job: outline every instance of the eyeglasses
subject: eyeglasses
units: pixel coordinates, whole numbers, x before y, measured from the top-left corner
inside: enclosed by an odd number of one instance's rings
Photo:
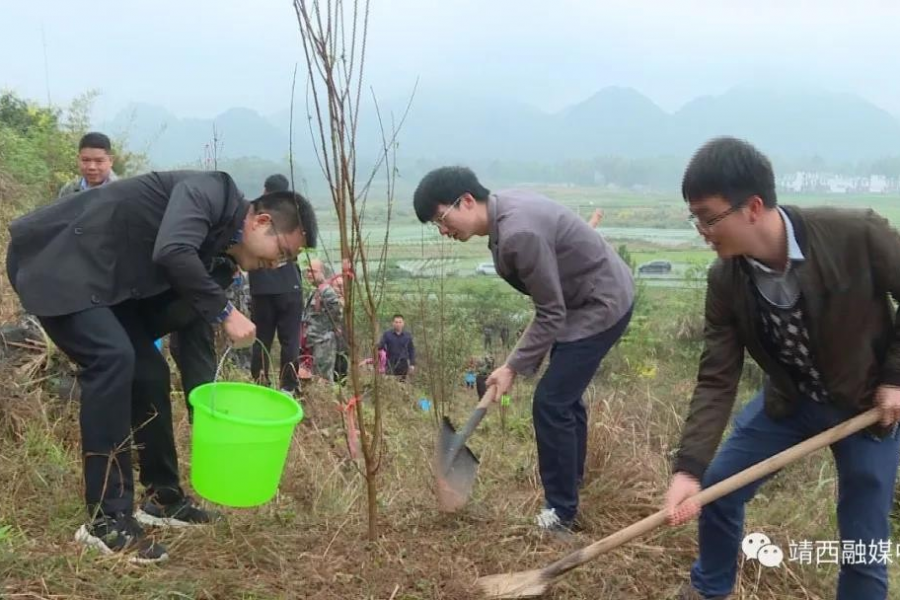
[[[693,214],[690,215],[687,220],[699,231],[708,231],[721,221],[730,215],[742,209],[745,203],[741,201],[741,203],[717,214],[707,219],[701,220],[697,215]]]
[[[433,220],[430,222],[436,227],[440,228],[444,226],[444,221],[448,213],[458,207],[464,195],[460,195],[449,207],[440,214]]]
[[[279,252],[281,260],[280,265],[291,262],[296,260],[297,253],[291,251],[285,247],[273,220],[270,223],[272,231],[276,238],[276,242]]]

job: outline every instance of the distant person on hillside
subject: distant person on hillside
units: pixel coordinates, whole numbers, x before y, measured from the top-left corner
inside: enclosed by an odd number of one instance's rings
[[[483,348],[485,352],[491,352],[493,345],[493,340],[494,326],[486,323],[482,326],[483,342]]]
[[[494,356],[487,354],[476,362],[475,385],[476,393],[479,399],[483,397],[487,390],[487,386],[486,381],[495,368]]]
[[[510,334],[509,327],[506,323],[502,323],[499,330],[499,334],[501,345],[504,350],[508,350],[509,348]]]
[[[345,382],[349,373],[349,353],[350,351],[347,337],[344,332],[343,323],[339,323],[336,328],[334,380],[339,383]],[[337,274],[331,278],[331,284],[343,304],[345,302],[344,287],[344,274]],[[347,272],[346,264],[343,272]]]
[[[395,314],[392,319],[392,328],[384,332],[377,347],[386,351],[387,363],[387,375],[397,376],[399,380],[404,381],[415,372],[415,349],[412,336],[409,332],[404,331],[405,321],[402,314]]]
[[[414,193],[414,208],[421,223],[431,222],[445,236],[464,242],[475,236],[487,236],[497,273],[516,289],[532,298],[536,314],[508,359],[487,378],[487,387],[496,386],[496,401],[509,391],[517,374],[534,374],[546,354],[550,354],[549,366],[535,389],[533,412],[541,479],[545,494],[545,509],[536,517],[539,529],[564,536],[577,527],[578,491],[583,476],[587,437],[586,412],[582,396],[604,357],[624,333],[631,318],[634,295],[632,273],[613,248],[575,212],[531,190],[509,190],[492,193],[484,187],[470,169],[462,167],[443,167],[426,174]]]
[[[75,541],[108,554],[125,553],[131,563],[151,563],[167,559],[167,549],[146,535],[141,525],[184,526],[208,523],[216,518],[183,492],[180,481],[170,399],[170,375],[167,363],[153,343],[163,335],[200,321],[221,326],[236,347],[251,345],[257,332],[254,324],[227,300],[224,288],[231,285],[235,264],[249,271],[295,260],[299,249],[316,244],[317,226],[312,204],[301,196],[287,192],[268,194],[248,202],[225,172],[174,171],[149,173],[74,194],[12,221],[7,256],[7,275],[25,310],[37,316],[48,337],[80,367],[80,427],[85,499],[90,519],[76,531]],[[140,459],[139,475],[147,496],[135,513],[132,449]]]
[[[252,346],[251,374],[254,379],[269,385],[269,355],[276,332],[280,344],[279,383],[281,391],[291,394],[297,392],[300,349],[300,331],[303,307],[301,280],[299,267],[295,261],[286,263],[276,269],[252,271],[249,275],[249,285],[251,300],[251,317],[257,328],[257,336],[260,343]],[[289,191],[290,183],[284,175],[275,174],[267,178],[264,183],[264,193]]]
[[[333,382],[334,378],[337,343],[336,337],[342,322],[343,301],[332,285],[331,278],[326,275],[324,263],[319,259],[311,259],[307,271],[307,279],[313,288],[303,313],[303,320],[307,344],[312,355],[313,373],[328,382]]]
[[[464,382],[467,389],[475,390],[476,376],[473,366],[466,369],[464,373]]]
[[[58,199],[75,193],[104,185],[117,180],[117,176],[113,171],[114,158],[110,138],[104,134],[97,132],[91,132],[84,135],[79,142],[78,165],[81,176],[63,186],[58,193]]]
[[[900,417],[900,320],[890,299],[900,300],[900,234],[872,210],[818,209],[778,206],[774,173],[769,159],[746,141],[726,137],[710,140],[693,155],[683,176],[682,193],[695,227],[719,256],[709,272],[705,308],[705,345],[666,500],[672,524],[682,524],[699,513],[699,556],[679,597],[683,600],[724,599],[732,593],[738,569],[746,506],[764,481],[755,482],[701,508],[691,498],[704,489],[842,422],[875,405],[881,413],[880,427],[851,435],[831,446],[838,478],[837,523],[843,544],[892,548],[889,518],[900,451],[896,425]],[[887,563],[874,560],[840,561],[836,598],[840,600],[883,600],[889,596]],[[735,403],[746,351],[766,373],[765,387],[734,417],[730,434],[720,446]]]
[[[226,290],[226,298],[243,314],[252,315],[249,275],[238,267],[233,271],[232,284]],[[259,347],[258,339],[251,347],[232,347],[229,357],[231,364],[240,370],[249,371],[251,367],[253,348]]]

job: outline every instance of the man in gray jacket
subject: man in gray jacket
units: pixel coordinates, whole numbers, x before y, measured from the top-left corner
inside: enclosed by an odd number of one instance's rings
[[[532,298],[536,314],[505,363],[488,376],[487,385],[495,387],[495,399],[509,391],[517,374],[534,374],[549,350],[550,361],[534,392],[533,413],[541,477],[545,493],[545,507],[536,520],[542,531],[567,532],[577,528],[578,490],[583,474],[586,451],[587,424],[582,395],[600,365],[601,360],[623,334],[630,320],[634,298],[633,279],[629,268],[608,243],[574,212],[536,192],[525,190],[508,190],[491,194],[467,167],[443,167],[426,174],[414,193],[414,206],[420,222],[432,222],[444,235],[463,242],[474,236],[487,236],[497,273],[516,289]]]

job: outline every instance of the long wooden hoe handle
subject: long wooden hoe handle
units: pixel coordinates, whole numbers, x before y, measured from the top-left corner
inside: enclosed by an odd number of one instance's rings
[[[779,470],[793,462],[876,423],[880,417],[878,409],[872,408],[834,427],[812,437],[703,490],[692,498],[701,506],[707,504]],[[646,518],[564,557],[543,569],[545,576],[555,577],[587,562],[666,523],[668,516],[667,509],[663,509]]]

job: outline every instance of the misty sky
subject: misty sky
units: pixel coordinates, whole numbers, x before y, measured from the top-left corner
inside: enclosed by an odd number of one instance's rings
[[[900,116],[900,3],[893,0],[754,0],[656,0],[372,0],[367,81],[380,97],[407,96],[417,78],[424,90],[516,100],[547,110],[558,110],[610,85],[634,87],[671,112],[695,96],[720,93],[740,83],[799,83],[856,93]],[[182,116],[211,117],[232,106],[247,106],[268,115],[289,105],[291,72],[302,51],[290,0],[89,0],[0,0],[0,86],[45,103],[47,96],[42,28],[46,45],[50,98],[60,104],[91,88],[102,91],[94,117],[103,120],[133,100],[160,105]]]

